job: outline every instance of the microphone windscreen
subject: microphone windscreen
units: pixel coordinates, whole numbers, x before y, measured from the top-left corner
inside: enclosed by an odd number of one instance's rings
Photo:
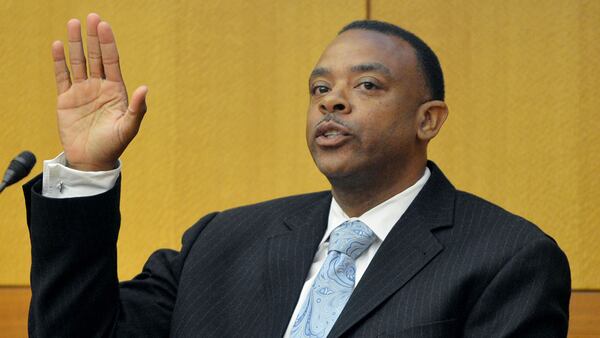
[[[28,151],[23,151],[16,157],[12,160],[4,176],[3,181],[6,186],[13,184],[20,180],[29,174],[36,162],[36,158],[34,154]]]

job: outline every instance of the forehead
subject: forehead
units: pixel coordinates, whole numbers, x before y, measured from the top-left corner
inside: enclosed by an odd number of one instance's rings
[[[347,31],[337,36],[328,46],[325,50],[317,63],[316,68],[325,68],[335,70],[340,70],[349,69],[357,65],[379,63],[390,69],[393,76],[404,76],[408,73],[417,74],[417,61],[414,49],[409,43],[398,37],[377,32],[357,29]]]

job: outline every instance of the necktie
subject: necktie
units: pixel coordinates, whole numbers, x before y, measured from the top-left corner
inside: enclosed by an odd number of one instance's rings
[[[328,255],[315,280],[292,328],[291,337],[326,337],[349,299],[354,287],[355,279],[355,260],[372,244],[376,237],[372,230],[359,220],[345,222],[336,228],[330,235]]]

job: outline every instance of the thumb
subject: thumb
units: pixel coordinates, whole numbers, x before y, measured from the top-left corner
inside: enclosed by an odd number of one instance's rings
[[[142,120],[147,110],[146,102],[146,98],[148,91],[148,87],[144,85],[139,87],[133,92],[129,106],[126,113],[124,117],[125,130],[125,134],[128,134],[126,138],[130,141],[137,134]]]
[[[133,93],[131,97],[131,101],[129,106],[128,113],[133,115],[137,117],[141,120],[141,119],[147,110],[146,102],[146,98],[148,91],[148,87],[144,85],[137,88]]]

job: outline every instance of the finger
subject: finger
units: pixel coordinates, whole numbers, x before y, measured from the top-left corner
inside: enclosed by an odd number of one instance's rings
[[[69,60],[71,64],[71,71],[73,74],[73,82],[77,83],[83,81],[87,78],[87,68],[85,62],[85,54],[83,54],[83,44],[81,40],[81,23],[76,19],[71,19],[67,24],[67,35],[69,38]]]
[[[52,45],[52,54],[54,62],[54,68],[57,91],[59,95],[65,92],[69,89],[71,85],[71,81],[69,71],[66,64],[63,42],[59,41],[55,41]]]
[[[109,24],[103,21],[99,23],[97,27],[101,53],[102,62],[106,79],[112,81],[122,82],[122,78],[119,63],[119,58],[117,49],[112,30]]]
[[[90,13],[87,18],[87,46],[88,58],[90,77],[95,78],[103,78],[104,76],[100,46],[97,27],[100,22],[100,17],[94,13]]]
[[[145,102],[148,91],[148,86],[140,86],[133,92],[128,109],[128,112],[132,114],[141,118],[146,113],[147,109],[146,102]]]
[[[124,117],[126,138],[130,141],[136,135],[139,129],[142,120],[147,110],[146,101],[146,97],[149,89],[145,86],[139,86],[133,93],[131,97],[131,101],[126,113]]]

